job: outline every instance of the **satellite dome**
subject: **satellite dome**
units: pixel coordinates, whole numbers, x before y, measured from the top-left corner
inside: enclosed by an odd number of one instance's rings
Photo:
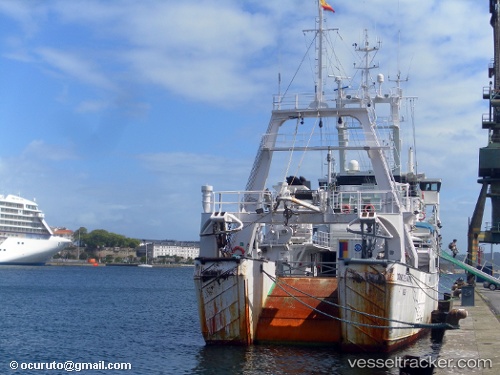
[[[359,167],[359,162],[356,160],[350,160],[348,164],[348,170],[352,172],[358,172],[360,170]]]

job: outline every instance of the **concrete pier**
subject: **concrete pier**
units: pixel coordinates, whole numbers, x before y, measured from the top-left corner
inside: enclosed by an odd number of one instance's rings
[[[474,306],[461,306],[461,300],[454,300],[453,304],[453,308],[462,308],[468,311],[468,317],[460,321],[460,329],[456,330],[448,330],[444,337],[439,355],[439,359],[443,361],[448,361],[446,366],[440,366],[435,368],[434,374],[471,374],[494,375],[500,374],[500,322],[492,311],[481,291],[481,286],[475,287]]]

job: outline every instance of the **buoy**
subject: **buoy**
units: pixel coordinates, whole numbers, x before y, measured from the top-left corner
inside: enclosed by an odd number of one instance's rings
[[[350,213],[351,211],[350,205],[346,204],[342,205],[342,207],[341,212],[344,213]]]
[[[243,247],[239,246],[235,246],[235,248],[234,246],[231,252],[234,255],[239,255],[243,256],[245,253],[245,251]],[[238,253],[240,254],[237,254]]]
[[[373,213],[375,212],[375,208],[372,204],[369,204],[365,205],[363,209],[365,213],[366,212],[369,213]]]
[[[97,265],[99,264],[94,262],[93,265],[95,267],[99,266]]]

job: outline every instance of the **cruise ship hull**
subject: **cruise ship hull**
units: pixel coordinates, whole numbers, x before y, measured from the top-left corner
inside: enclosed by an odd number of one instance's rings
[[[65,238],[52,236],[50,238],[38,239],[14,237],[0,238],[0,265],[43,265],[54,255],[68,246],[71,241]]]

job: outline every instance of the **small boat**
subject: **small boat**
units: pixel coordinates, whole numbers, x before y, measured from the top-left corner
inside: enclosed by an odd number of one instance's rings
[[[144,241],[145,245],[145,256],[146,258],[145,263],[138,264],[138,267],[152,268],[153,267],[152,265],[148,263],[148,256],[147,243],[148,242]]]
[[[379,45],[371,45],[366,29],[363,41],[352,44],[362,64],[356,64],[358,83],[348,74],[330,73],[325,70],[324,49],[335,44],[326,40],[328,33],[322,0],[319,4],[318,29],[311,34],[316,36],[316,78],[311,84],[311,94],[285,92],[274,97],[271,118],[261,142],[245,189],[240,191],[215,190],[211,185],[202,186],[202,208],[200,234],[200,256],[195,259],[194,279],[202,334],[207,344],[232,344],[277,343],[330,345],[348,352],[364,351],[388,352],[411,343],[432,327],[431,314],[438,306],[439,252],[441,245],[439,209],[440,179],[427,177],[416,170],[413,139],[408,140],[408,150],[402,151],[402,128],[415,126],[405,122],[400,110],[403,105],[413,112],[415,99],[404,97],[399,73],[387,90],[382,73],[372,78],[374,56],[379,50]],[[406,154],[407,170],[402,170]]]

